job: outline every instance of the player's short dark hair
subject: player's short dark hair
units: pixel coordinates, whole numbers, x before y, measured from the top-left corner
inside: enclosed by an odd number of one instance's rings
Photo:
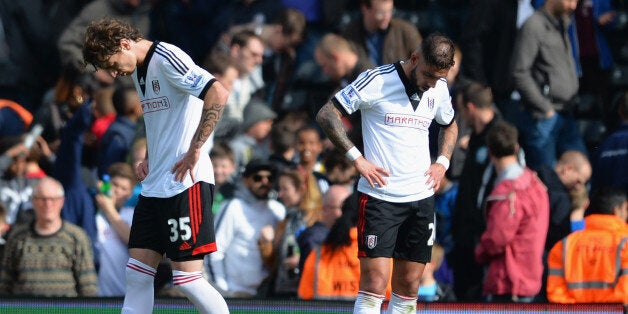
[[[85,40],[83,47],[83,57],[85,64],[92,64],[97,68],[101,68],[105,67],[107,60],[113,55],[120,51],[120,40],[125,39],[129,39],[135,41],[142,39],[142,35],[139,30],[128,23],[121,20],[109,18],[102,18],[89,24],[86,31]]]
[[[503,121],[497,123],[490,128],[487,135],[487,147],[492,156],[499,158],[515,155],[516,153],[518,142],[518,130],[512,125]]]
[[[433,33],[422,40],[420,48],[421,53],[427,64],[432,65],[440,69],[447,69],[452,67],[455,63],[454,59],[455,49],[453,41],[446,36],[438,33]]]
[[[600,188],[593,193],[591,201],[591,205],[589,207],[588,214],[602,214],[613,215],[615,207],[621,206],[627,201],[627,197],[626,192],[621,189],[609,186],[605,186]]]

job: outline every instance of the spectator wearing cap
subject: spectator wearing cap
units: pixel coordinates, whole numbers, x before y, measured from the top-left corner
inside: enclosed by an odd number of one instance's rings
[[[247,164],[232,199],[224,201],[225,205],[220,210],[215,221],[216,241],[219,250],[209,256],[209,272],[214,285],[226,297],[253,297],[261,283],[269,274],[269,269],[264,265],[260,248],[262,243],[273,241],[274,237],[273,230],[285,215],[285,207],[277,201],[269,198],[277,168],[270,162],[262,159],[255,159]]]
[[[240,133],[230,142],[230,146],[235,153],[237,169],[243,169],[248,162],[254,159],[268,159],[270,155],[270,151],[269,134],[273,125],[274,120],[277,116],[275,112],[265,103],[254,99],[244,110],[244,118],[240,128]]]

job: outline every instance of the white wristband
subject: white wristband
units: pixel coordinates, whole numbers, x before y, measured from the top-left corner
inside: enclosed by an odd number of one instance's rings
[[[448,158],[442,155],[436,159],[436,163],[438,163],[444,166],[447,171],[450,165],[450,162]]]
[[[355,161],[357,159],[362,156],[361,152],[354,146],[346,152],[345,156],[351,160],[351,161]]]

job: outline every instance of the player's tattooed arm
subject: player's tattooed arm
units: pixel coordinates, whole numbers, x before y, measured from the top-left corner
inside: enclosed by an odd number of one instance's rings
[[[198,149],[202,148],[201,147],[206,141],[215,128],[222,115],[224,108],[224,104],[211,104],[208,108],[204,106],[201,116],[200,122],[192,141],[192,147]]]
[[[455,119],[450,125],[442,127],[439,133],[439,148],[440,154],[450,159],[453,153],[457,139],[458,133],[458,127]]]
[[[340,152],[346,152],[354,146],[348,137],[341,119],[342,115],[340,111],[334,106],[332,102],[327,102],[319,111],[316,117],[317,121],[330,140]]]

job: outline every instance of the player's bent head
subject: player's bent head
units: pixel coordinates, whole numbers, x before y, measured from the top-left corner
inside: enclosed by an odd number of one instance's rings
[[[103,18],[89,24],[86,31],[85,41],[83,47],[83,58],[86,65],[91,64],[98,68],[104,68],[109,58],[121,50],[120,41],[123,39],[129,39],[134,41],[138,41],[143,37],[139,30],[128,23],[121,20],[109,18]]]
[[[420,51],[426,63],[432,65],[441,70],[451,68],[454,64],[455,47],[453,41],[446,36],[438,33],[432,33],[421,42]]]

